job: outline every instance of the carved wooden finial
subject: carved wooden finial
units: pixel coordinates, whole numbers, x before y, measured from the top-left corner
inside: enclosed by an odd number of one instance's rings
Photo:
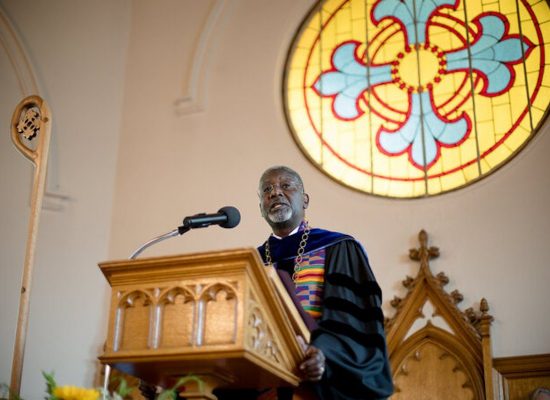
[[[489,310],[489,308],[487,300],[484,298],[482,298],[480,304],[480,310],[483,315],[487,314]]]
[[[468,321],[474,325],[475,325],[478,323],[479,319],[476,313],[472,307],[469,308],[468,308],[464,311],[464,315],[467,317]]]
[[[409,249],[409,256],[412,260],[416,261],[420,261],[421,265],[421,270],[429,272],[429,260],[435,258],[439,257],[439,249],[436,247],[428,247],[428,235],[426,231],[422,229],[418,235],[420,246],[418,249]]]
[[[390,301],[391,306],[395,308],[398,308],[402,301],[402,299],[397,296],[393,296],[395,297]]]
[[[449,283],[449,279],[446,274],[442,271],[443,272],[439,272],[436,276],[436,278],[442,287],[448,284]]]
[[[419,232],[418,236],[421,247],[427,247],[428,236],[426,231],[423,229]]]
[[[414,278],[410,277],[411,276],[406,276],[406,279],[402,281],[402,284],[405,288],[410,289],[414,281]]]
[[[487,300],[483,297],[480,302],[480,310],[481,314],[480,319],[480,332],[483,337],[487,337],[490,336],[490,326],[494,319],[488,312],[489,308]]]
[[[463,300],[463,296],[458,290],[454,290],[450,295],[454,302],[454,304],[458,304],[459,303]]]

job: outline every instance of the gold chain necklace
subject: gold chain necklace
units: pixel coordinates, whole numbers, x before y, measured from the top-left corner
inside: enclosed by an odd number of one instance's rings
[[[308,222],[309,221],[305,221],[305,227],[299,244],[299,248],[295,260],[294,268],[292,276],[292,280],[295,282],[297,278],[298,274],[301,269],[300,265],[302,261],[305,249],[310,232],[310,228]],[[265,253],[266,261],[268,265],[272,265],[272,260],[270,252],[269,241],[269,237],[265,244]]]

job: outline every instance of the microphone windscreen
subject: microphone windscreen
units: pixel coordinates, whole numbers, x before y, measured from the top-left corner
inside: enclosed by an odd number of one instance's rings
[[[227,217],[227,221],[222,224],[220,224],[221,227],[226,228],[233,228],[237,226],[240,222],[241,217],[238,209],[234,207],[230,206],[227,206],[222,208],[217,212],[225,214]]]

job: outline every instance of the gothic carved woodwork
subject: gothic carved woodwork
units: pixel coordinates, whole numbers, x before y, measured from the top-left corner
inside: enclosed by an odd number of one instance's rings
[[[104,262],[99,266],[112,287],[108,330],[105,351],[99,360],[123,372],[163,386],[170,386],[179,377],[191,373],[210,383],[209,391],[215,387],[256,387],[297,386],[299,382],[297,367],[304,354],[296,338],[295,325],[286,313],[283,299],[277,296],[273,276],[269,276],[255,249],[234,250],[166,257]],[[197,398],[214,398],[210,391]]]
[[[440,255],[438,247],[428,246],[428,234],[423,230],[418,234],[420,247],[409,251],[410,260],[421,262],[416,278],[408,277],[401,283],[407,292],[403,299],[396,296],[390,303],[395,310],[394,317],[386,319],[385,325],[389,355],[392,367],[395,390],[392,400],[443,399],[472,400],[493,399],[492,374],[493,374],[490,337],[490,328],[492,317],[488,314],[489,308],[486,300],[482,298],[479,312],[472,308],[462,311],[457,306],[464,297],[456,290],[448,294],[444,288],[450,280],[443,271],[434,276],[430,269],[430,261]]]
[[[474,399],[474,380],[468,370],[457,356],[451,353],[434,340],[423,340],[412,350],[406,356],[401,362],[398,370],[394,375],[394,381],[397,389],[395,395],[391,398],[396,400],[413,398],[410,392],[411,388],[421,395],[423,399],[446,399],[450,398],[465,399]],[[438,371],[447,379],[436,379],[432,371]],[[423,382],[420,389],[418,382]]]

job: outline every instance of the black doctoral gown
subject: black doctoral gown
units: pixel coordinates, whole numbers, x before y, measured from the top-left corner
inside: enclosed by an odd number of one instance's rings
[[[326,369],[320,383],[310,384],[320,400],[358,400],[385,399],[393,393],[393,387],[386,346],[381,306],[382,294],[370,267],[366,253],[360,244],[350,236],[320,229],[311,229],[305,250],[305,254],[325,248],[323,310],[321,316],[312,328],[310,344],[322,350],[326,357]],[[293,235],[280,239],[270,236],[269,241],[272,261],[277,269],[287,271],[291,276],[294,266],[294,262],[302,235],[300,231]],[[265,244],[257,248],[265,262]]]

